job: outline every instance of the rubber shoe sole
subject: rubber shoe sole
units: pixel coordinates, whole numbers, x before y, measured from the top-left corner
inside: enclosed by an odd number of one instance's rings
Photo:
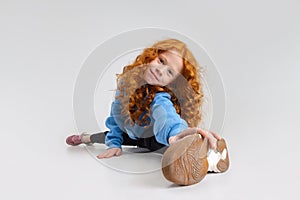
[[[222,154],[225,149],[226,149],[226,155],[225,159],[220,159],[216,166],[219,171],[220,172],[224,172],[228,170],[230,163],[228,153],[227,144],[226,146],[226,142],[223,138],[217,141],[217,148],[216,148],[218,152]]]
[[[170,181],[176,184],[181,185],[191,185],[199,182],[206,176],[208,168],[208,162],[206,156],[208,149],[208,145],[207,140],[204,140],[197,134],[187,136],[180,140],[170,145],[163,155],[162,160],[162,171],[165,178]],[[220,162],[221,168],[223,166]]]

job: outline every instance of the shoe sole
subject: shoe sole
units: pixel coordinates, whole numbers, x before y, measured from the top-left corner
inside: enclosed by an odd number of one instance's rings
[[[208,148],[207,140],[204,140],[199,137],[199,134],[195,134],[193,135],[187,136],[173,144],[170,145],[163,155],[162,162],[162,171],[165,178],[170,181],[176,184],[181,185],[191,185],[199,182],[206,176],[208,168],[208,162],[206,156]]]
[[[217,163],[217,167],[220,172],[224,172],[228,170],[229,166],[229,159],[227,146],[225,140],[223,138],[217,141],[217,151],[222,154],[222,152],[223,152],[225,148],[226,150],[226,158],[224,159],[219,159],[221,160]]]

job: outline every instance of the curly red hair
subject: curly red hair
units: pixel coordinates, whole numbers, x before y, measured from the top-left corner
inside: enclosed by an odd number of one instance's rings
[[[138,55],[133,63],[124,67],[122,74],[117,74],[117,83],[119,92],[119,95],[115,97],[120,100],[122,105],[122,114],[125,118],[125,123],[144,125],[149,125],[150,106],[154,98],[154,95],[159,92],[168,92],[171,96],[171,100],[177,113],[187,122],[190,127],[197,127],[201,120],[201,108],[203,95],[202,86],[199,73],[201,69],[193,55],[187,47],[186,44],[176,39],[168,39],[166,40],[158,41],[150,47],[145,49],[140,55]],[[149,63],[157,57],[161,53],[167,51],[175,51],[183,58],[183,69],[180,76],[170,84],[166,86],[148,85],[141,76],[146,67],[145,65]]]

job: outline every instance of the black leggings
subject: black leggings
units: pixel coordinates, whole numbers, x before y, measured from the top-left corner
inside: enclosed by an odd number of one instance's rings
[[[159,153],[164,153],[164,152],[167,148],[168,147],[156,141],[155,136],[153,136],[146,138],[140,138],[136,140],[132,139],[125,133],[123,133],[123,141],[122,145],[137,146],[142,148],[146,148],[150,150],[151,151],[155,151]],[[94,143],[99,143],[104,144],[105,142],[105,138],[108,131],[106,131],[104,132],[96,133],[91,135],[90,138],[91,142]]]

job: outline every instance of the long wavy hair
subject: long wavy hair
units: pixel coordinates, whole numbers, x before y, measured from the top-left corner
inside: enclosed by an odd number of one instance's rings
[[[186,44],[176,39],[168,39],[166,40],[158,41],[149,48],[145,48],[141,54],[137,56],[133,63],[124,67],[122,73],[117,75],[117,85],[119,93],[120,94],[115,97],[120,100],[122,107],[121,113],[125,120],[125,124],[129,123],[132,125],[135,123],[146,126],[149,125],[150,107],[156,93],[161,92],[166,92],[170,94],[173,105],[177,113],[188,123],[189,127],[197,127],[201,120],[201,107],[203,100],[203,96],[202,85],[200,79],[200,73],[201,69],[193,55],[187,47]],[[181,73],[173,82],[166,86],[150,85],[145,82],[141,75],[143,74],[148,63],[155,59],[157,56],[166,51],[175,51],[183,58],[183,69]]]

